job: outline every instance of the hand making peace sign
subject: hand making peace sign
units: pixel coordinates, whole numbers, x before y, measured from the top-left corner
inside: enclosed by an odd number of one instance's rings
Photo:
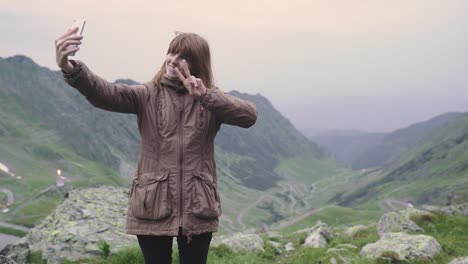
[[[207,93],[207,89],[204,84],[202,80],[190,74],[190,72],[188,68],[186,60],[184,58],[180,64],[185,75],[185,77],[176,66],[175,69],[177,75],[189,92],[189,94],[193,96],[197,99],[201,98],[201,97]]]

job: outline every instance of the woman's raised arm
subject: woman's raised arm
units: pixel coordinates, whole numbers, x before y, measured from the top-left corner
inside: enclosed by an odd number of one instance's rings
[[[78,28],[74,28],[69,30],[61,37],[55,40],[57,65],[61,68],[63,79],[71,86],[75,88],[94,106],[106,110],[115,112],[139,114],[141,106],[149,94],[149,89],[145,84],[138,85],[116,84],[107,81],[95,74],[87,67],[85,63],[79,60],[69,60],[67,55],[79,50],[78,44],[80,46],[82,37],[75,34]],[[73,48],[68,47],[73,44],[77,46]]]

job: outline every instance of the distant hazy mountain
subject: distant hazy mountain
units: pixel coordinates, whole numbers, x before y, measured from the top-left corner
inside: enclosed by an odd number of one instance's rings
[[[421,122],[402,128],[390,133],[370,133],[355,131],[334,131],[311,138],[311,139],[331,155],[344,162],[354,169],[358,169],[382,166],[392,162],[394,158],[406,150],[420,143],[426,136],[440,128],[444,127],[452,120],[460,116],[462,113],[451,112],[437,116],[426,121]]]
[[[356,190],[349,193],[343,193],[336,196],[330,201],[336,201],[343,205],[356,205],[379,199],[396,197],[403,198],[416,204],[430,203],[439,204],[468,201],[468,113],[445,115],[439,116],[425,123],[411,126],[414,132],[420,130],[424,127],[434,129],[429,133],[425,133],[425,138],[418,140],[410,130],[398,130],[387,137],[387,141],[393,140],[403,147],[407,145],[408,149],[390,163],[382,167],[378,175],[374,175],[372,180],[364,180],[362,186]],[[436,125],[430,121],[439,123],[439,128],[435,129]],[[440,121],[447,119],[451,121]]]

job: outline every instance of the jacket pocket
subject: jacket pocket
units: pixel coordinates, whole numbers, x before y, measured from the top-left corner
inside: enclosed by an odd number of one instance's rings
[[[191,208],[193,215],[202,218],[215,218],[220,217],[222,213],[219,193],[213,181],[213,177],[209,173],[200,171],[193,171],[193,175],[192,204]]]
[[[133,216],[137,218],[151,220],[157,220],[165,218],[171,215],[172,211],[168,180],[169,170],[158,170],[140,174],[139,176],[133,183],[133,188],[130,196]]]

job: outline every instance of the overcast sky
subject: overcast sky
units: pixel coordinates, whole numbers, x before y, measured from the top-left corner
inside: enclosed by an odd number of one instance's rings
[[[197,33],[206,38],[210,44],[216,83],[225,91],[236,90],[252,94],[261,93],[299,129],[317,131],[327,129],[353,129],[374,132],[387,132],[450,111],[468,112],[468,1],[460,0],[319,0],[258,1],[252,0],[222,1],[218,0],[130,1],[103,0],[99,1],[29,0],[14,1],[0,0],[0,57],[22,54],[30,57],[38,64],[56,70],[54,39],[66,32],[75,17],[87,18],[83,42],[75,58],[83,60],[97,74],[110,81],[120,78],[130,78],[140,82],[148,81],[160,67],[175,30]]]

